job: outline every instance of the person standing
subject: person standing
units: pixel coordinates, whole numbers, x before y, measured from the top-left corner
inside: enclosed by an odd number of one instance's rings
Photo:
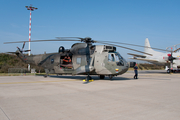
[[[134,74],[134,79],[139,79],[137,78],[138,74],[138,69],[137,64],[135,64],[134,68],[135,76]]]

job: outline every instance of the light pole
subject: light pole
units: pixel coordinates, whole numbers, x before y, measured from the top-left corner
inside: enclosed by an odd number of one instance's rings
[[[31,11],[37,10],[39,8],[32,7],[32,5],[28,6],[24,6],[28,9],[26,10],[30,10],[30,15],[29,28],[29,50],[30,50],[30,46],[31,36]],[[30,64],[28,64],[28,71],[30,71]],[[30,55],[30,51],[29,52],[29,57]]]

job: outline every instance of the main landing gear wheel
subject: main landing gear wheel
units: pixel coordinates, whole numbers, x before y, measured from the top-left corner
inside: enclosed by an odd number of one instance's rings
[[[100,75],[100,79],[104,79],[105,77],[105,75]]]
[[[44,75],[45,79],[48,75],[46,74]]]

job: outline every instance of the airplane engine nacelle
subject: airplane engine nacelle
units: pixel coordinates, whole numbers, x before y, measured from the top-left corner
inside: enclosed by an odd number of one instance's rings
[[[59,52],[60,53],[64,53],[65,49],[62,45],[61,47],[60,45],[58,53]]]

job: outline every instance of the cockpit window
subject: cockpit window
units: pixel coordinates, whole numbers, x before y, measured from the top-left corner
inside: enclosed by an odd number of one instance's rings
[[[116,61],[116,62],[124,59],[123,58],[119,53],[109,53],[108,56],[108,61]]]
[[[120,61],[120,59],[118,55],[116,54],[115,53],[116,62],[119,61]]]
[[[115,59],[113,52],[112,54],[108,54],[108,61],[113,61],[114,63]]]
[[[123,58],[119,53],[115,53],[115,55],[120,59],[118,60],[123,60]]]
[[[116,52],[112,52],[108,54],[108,61],[111,62],[116,62],[118,66],[123,66],[124,65],[123,58],[119,53]]]

